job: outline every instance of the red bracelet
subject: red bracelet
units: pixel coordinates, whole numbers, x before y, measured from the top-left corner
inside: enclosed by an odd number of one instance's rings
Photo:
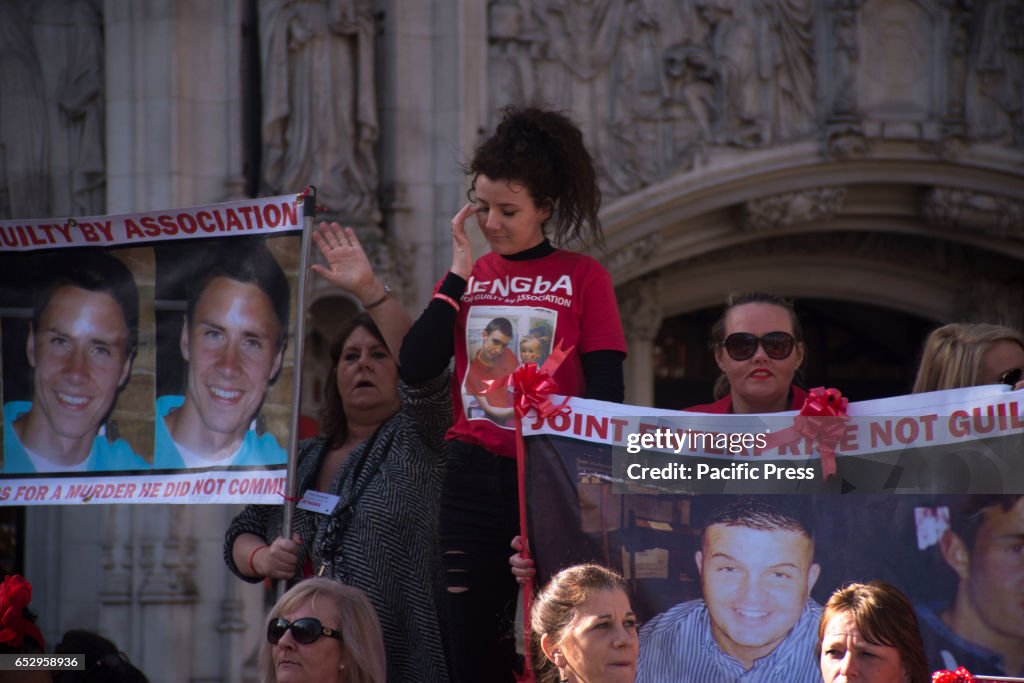
[[[456,300],[449,296],[440,292],[434,294],[432,298],[440,300],[445,302],[452,306],[457,313],[460,311],[460,305]]]
[[[260,576],[259,572],[255,568],[253,562],[256,553],[260,550],[268,548],[270,546],[264,545],[255,548],[251,553],[248,560],[248,564],[252,574],[256,576]]]

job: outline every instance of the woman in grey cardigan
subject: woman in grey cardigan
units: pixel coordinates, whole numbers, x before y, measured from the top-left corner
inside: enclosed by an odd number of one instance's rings
[[[400,372],[395,356],[411,320],[374,273],[353,231],[323,224],[314,238],[330,267],[314,266],[314,270],[360,299],[366,310],[348,323],[331,351],[332,367],[323,414],[322,435],[300,444],[296,476],[298,493],[309,501],[319,491],[323,513],[296,509],[291,538],[283,537],[281,507],[249,506],[232,521],[225,538],[225,562],[242,579],[254,582],[266,577],[289,580],[312,574],[327,576],[365,591],[378,611],[384,636],[389,682],[448,681],[437,521],[445,463],[444,433],[451,423],[450,378],[445,368],[429,378]]]

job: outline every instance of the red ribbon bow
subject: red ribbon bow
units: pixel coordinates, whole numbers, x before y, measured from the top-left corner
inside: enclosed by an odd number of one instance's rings
[[[934,672],[932,676],[933,683],[974,683],[975,679],[973,675],[965,668],[961,666],[954,671],[942,670]]]
[[[0,643],[5,643],[14,648],[22,647],[26,635],[34,639],[40,649],[44,649],[44,642],[41,632],[35,624],[24,617],[24,611],[31,601],[32,591],[32,585],[20,575],[8,575],[0,585]]]
[[[765,448],[783,447],[797,442],[802,438],[816,443],[821,457],[823,479],[835,475],[837,471],[835,456],[836,449],[848,429],[849,417],[846,413],[848,402],[837,389],[819,387],[810,390],[798,415],[794,419],[794,426],[769,435],[766,440]]]
[[[514,391],[514,406],[516,418],[522,419],[531,409],[535,409],[540,417],[545,418],[558,413],[571,410],[566,406],[568,398],[558,405],[554,405],[548,397],[558,391],[557,382],[553,379],[553,375],[575,347],[563,349],[560,340],[539,369],[535,363],[527,363],[518,367],[510,374],[500,379],[485,381],[486,388],[481,395],[485,396],[512,387]]]
[[[838,445],[847,431],[849,418],[847,414],[848,401],[838,389],[818,387],[810,390],[804,404],[794,422],[794,428],[801,436],[816,443],[821,456],[823,477],[827,478],[836,474],[837,470],[835,459],[835,453]]]

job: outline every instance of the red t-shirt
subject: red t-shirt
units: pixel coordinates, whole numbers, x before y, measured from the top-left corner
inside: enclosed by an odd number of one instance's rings
[[[561,395],[581,396],[586,388],[579,354],[602,350],[626,351],[625,340],[610,275],[594,258],[573,252],[557,250],[541,258],[518,261],[508,260],[492,252],[477,260],[462,298],[455,331],[455,375],[453,379],[454,424],[446,438],[479,445],[501,456],[515,457],[514,423],[499,424],[473,406],[473,384],[475,372],[467,370],[487,336],[484,331],[490,326],[492,331],[511,328],[512,335],[500,334],[498,341],[506,344],[502,357],[519,363],[520,343],[527,337],[540,342],[541,356],[536,362],[540,366],[560,341],[563,349],[575,348],[554,374]]]

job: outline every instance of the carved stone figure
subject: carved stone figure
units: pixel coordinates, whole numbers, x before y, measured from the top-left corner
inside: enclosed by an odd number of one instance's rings
[[[525,103],[533,101],[536,89],[531,53],[534,37],[527,25],[528,16],[517,0],[496,0],[489,6],[489,77],[488,88],[492,125],[496,125],[501,108],[511,103]]]
[[[962,134],[965,116],[965,91],[967,80],[967,62],[970,45],[970,27],[973,14],[973,0],[960,0],[951,9],[949,27],[947,112],[946,110],[948,133],[958,135]]]
[[[105,209],[106,167],[104,149],[104,80],[102,14],[96,0],[44,0],[32,4],[32,22],[36,43],[40,47],[42,75],[46,90],[50,146],[51,210],[55,215],[82,216],[102,214]]]
[[[987,138],[1009,136],[1012,145],[1024,146],[1024,0],[991,0],[979,3],[975,70],[980,96],[972,98],[973,110],[970,114],[971,128]]]
[[[48,171],[48,132],[46,126],[46,105],[41,72],[28,21],[23,11],[24,4],[18,0],[0,0],[0,116],[0,218],[27,218],[48,216],[50,209],[50,197]]]
[[[376,221],[379,215],[377,198],[378,172],[374,153],[379,131],[374,79],[373,50],[374,21],[368,0],[260,0],[260,36],[263,71],[263,182],[267,192],[298,192],[311,183],[318,188],[318,202],[339,214],[342,219]]]
[[[833,60],[832,117],[846,117],[855,115],[857,111],[856,102],[856,71],[859,58],[858,11],[861,0],[838,0],[834,3],[832,16]]]
[[[615,109],[616,93],[615,62],[628,18],[627,7],[632,0],[537,0],[533,5],[531,21],[544,31],[535,46],[535,66],[539,101],[570,111],[582,130],[588,146],[602,174],[602,188],[612,194],[622,193],[616,186],[619,172],[615,168],[623,163],[616,155],[615,133],[623,125]]]
[[[735,0],[700,0],[697,5],[701,16],[711,28],[710,48],[715,60],[713,67],[719,87],[719,118],[715,138],[715,142],[752,146],[763,144],[768,136],[759,92],[758,67],[760,56],[753,23],[754,17],[752,11],[736,11]]]
[[[760,0],[766,23],[765,39],[768,43],[767,58],[762,61],[760,77],[769,83],[772,100],[772,115],[775,138],[786,140],[813,130],[816,109],[815,105],[814,50],[814,14],[816,3],[811,0]]]
[[[831,43],[832,47],[831,62],[831,109],[827,120],[826,141],[827,152],[833,157],[844,158],[859,155],[867,151],[868,145],[860,125],[860,118],[856,97],[860,53],[859,46],[859,9],[865,0],[833,0],[831,7]]]

